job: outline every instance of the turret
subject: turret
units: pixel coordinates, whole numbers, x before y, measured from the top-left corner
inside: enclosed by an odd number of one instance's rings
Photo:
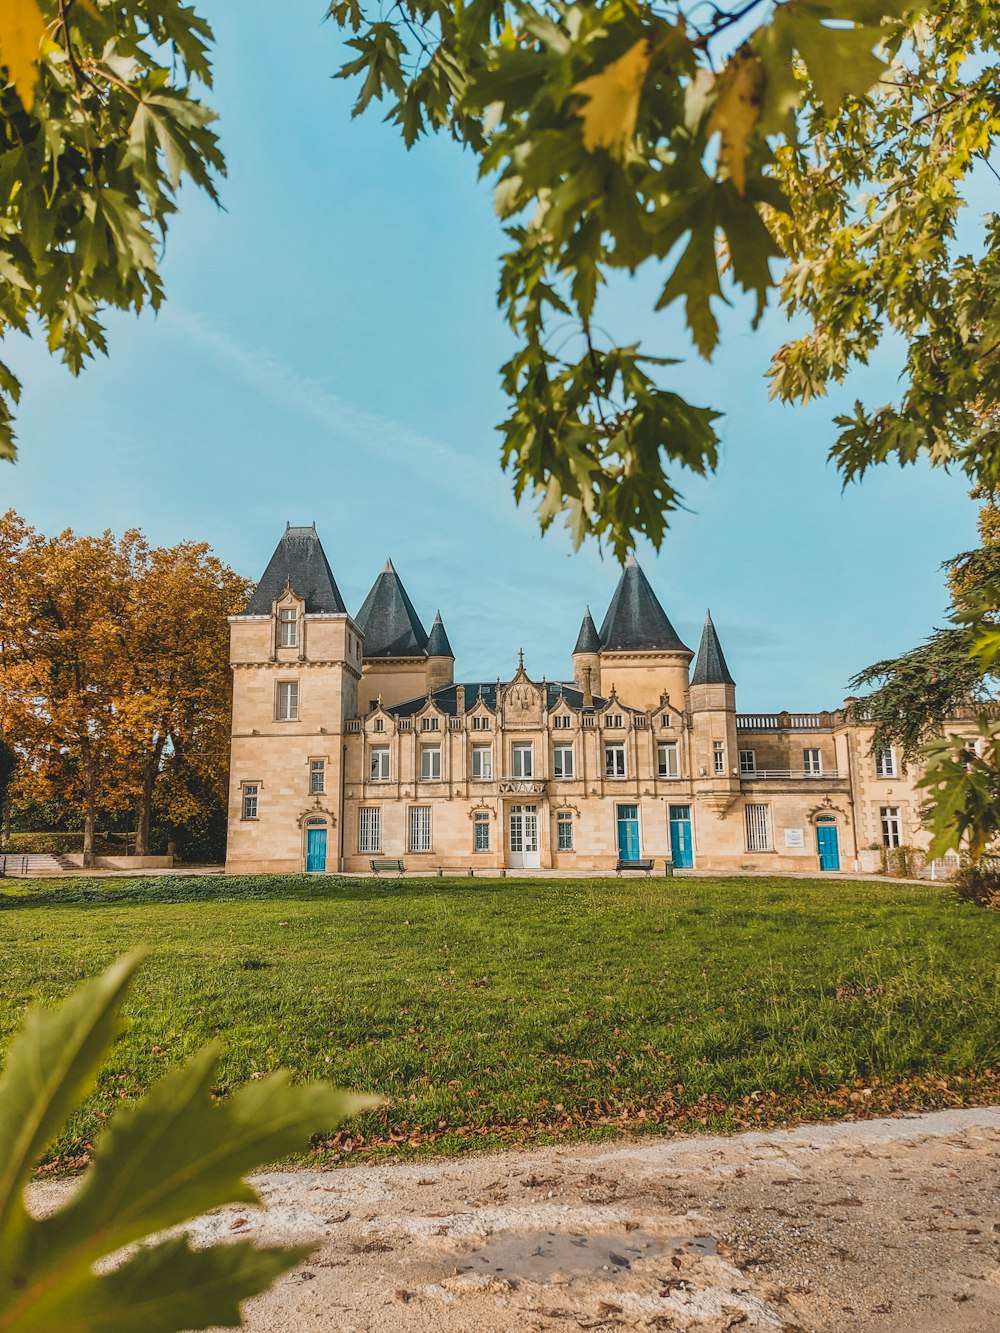
[[[452,684],[454,680],[454,654],[444,627],[440,611],[438,610],[426,643],[427,666],[427,687],[428,693]]]
[[[589,691],[600,693],[601,688],[600,671],[600,639],[588,605],[585,613],[573,653],[573,672],[575,684],[585,693]]]
[[[706,615],[697,658],[689,689],[689,703],[692,721],[692,748],[697,793],[721,816],[739,792],[739,760],[736,721],[735,683],[728,668],[710,611]]]
[[[358,612],[357,621],[364,634],[364,659],[361,698],[362,711],[367,711],[378,697],[388,707],[427,692],[427,634],[391,560],[387,561]]]
[[[633,708],[653,710],[659,706],[662,693],[666,691],[677,707],[683,708],[688,681],[688,672],[693,653],[681,641],[634,556],[629,555],[599,632],[601,688],[613,679],[622,700]]]

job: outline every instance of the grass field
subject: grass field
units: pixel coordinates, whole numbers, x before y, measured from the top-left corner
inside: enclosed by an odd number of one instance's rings
[[[944,888],[838,881],[735,879],[372,882],[313,878],[178,878],[0,883],[0,1050],[29,1003],[53,1000],[136,943],[152,949],[127,1007],[128,1026],[103,1074],[98,1092],[53,1149],[52,1161],[81,1158],[104,1117],[213,1037],[225,1044],[219,1092],[279,1067],[389,1096],[389,1105],[316,1146],[326,1159],[348,1152],[437,1152],[544,1136],[594,1136],[623,1127],[659,1130],[763,1124],[852,1112],[1000,1100],[1000,916],[956,902]]]

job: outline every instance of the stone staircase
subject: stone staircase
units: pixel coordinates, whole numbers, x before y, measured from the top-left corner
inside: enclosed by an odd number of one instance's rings
[[[44,877],[62,874],[67,867],[63,858],[48,854],[37,854],[13,852],[0,852],[0,877]]]

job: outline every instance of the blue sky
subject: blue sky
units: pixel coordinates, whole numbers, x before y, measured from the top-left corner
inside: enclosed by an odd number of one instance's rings
[[[350,610],[355,610],[390,554],[427,626],[440,606],[462,676],[470,679],[512,674],[519,645],[534,676],[564,677],[585,604],[600,621],[617,579],[617,566],[592,547],[575,554],[560,530],[540,539],[531,507],[516,508],[499,465],[496,426],[505,413],[497,372],[510,347],[494,298],[501,233],[473,160],[448,141],[426,141],[409,153],[377,113],[350,121],[350,88],[329,78],[342,57],[337,30],[322,21],[323,0],[293,5],[203,4],[217,31],[217,85],[212,97],[231,171],[222,188],[224,212],[186,190],[164,257],[167,305],[158,317],[110,319],[110,354],[75,380],[36,343],[10,340],[4,354],[24,382],[17,467],[0,466],[0,498],[42,531],[142,528],[156,544],[202,538],[244,575],[259,577],[285,524],[315,521]],[[716,477],[684,486],[691,512],[679,515],[660,554],[640,548],[640,561],[682,637],[694,648],[710,605],[745,709],[836,707],[854,670],[915,643],[942,620],[946,602],[940,561],[975,543],[975,510],[961,479],[925,468],[882,468],[845,492],[827,458],[834,414],[859,396],[880,403],[895,393],[891,348],[836,396],[801,410],[769,404],[763,374],[771,351],[790,335],[776,312],[753,334],[739,306],[726,321],[725,343],[709,366],[696,360],[675,314],[654,316],[655,274],[609,292],[601,319],[622,342],[641,336],[650,352],[686,357],[671,385],[722,410],[723,463]]]

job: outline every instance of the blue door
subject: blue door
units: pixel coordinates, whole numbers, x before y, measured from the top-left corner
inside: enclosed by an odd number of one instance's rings
[[[693,868],[693,845],[691,827],[691,811],[689,805],[670,805],[669,812],[671,855],[675,868]]]
[[[827,823],[817,823],[817,842],[821,871],[840,871],[840,866],[838,832],[835,824]]]
[[[638,815],[638,807],[633,805],[620,805],[617,812],[618,846],[619,858],[623,860],[638,860],[641,855],[640,849]]]
[[[327,831],[325,827],[307,829],[307,859],[306,868],[308,872],[324,872],[326,868]]]

